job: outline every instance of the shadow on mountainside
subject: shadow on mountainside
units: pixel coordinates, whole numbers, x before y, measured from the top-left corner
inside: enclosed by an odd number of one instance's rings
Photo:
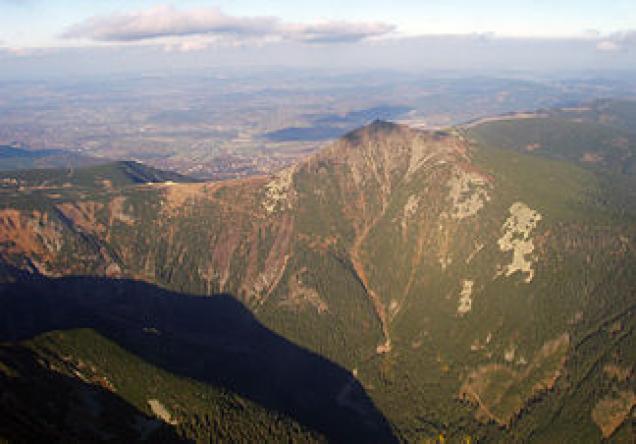
[[[16,283],[0,285],[0,341],[14,341],[28,339],[47,331],[81,328],[91,328],[154,365],[175,374],[226,388],[269,409],[285,414],[333,441],[360,442],[396,442],[388,422],[376,408],[362,386],[347,370],[320,356],[296,345],[267,329],[236,299],[227,295],[200,297],[174,293],[143,282],[89,277],[72,277],[53,279],[28,277]],[[149,329],[156,329],[161,334],[148,334]]]
[[[40,364],[39,359],[32,351],[21,345],[0,345],[0,361],[9,367],[16,375],[10,375],[0,372],[0,436],[10,442],[42,442],[44,436],[48,442],[94,442],[105,441],[134,442],[141,435],[151,442],[191,442],[179,437],[171,427],[156,419],[147,415],[112,392],[98,385],[85,382],[48,369]]]

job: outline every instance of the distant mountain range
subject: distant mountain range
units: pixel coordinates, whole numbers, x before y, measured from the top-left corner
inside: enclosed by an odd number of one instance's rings
[[[379,120],[353,131],[319,152],[273,176],[203,183],[129,162],[70,169],[0,173],[0,248],[1,268],[0,355],[0,436],[10,440],[178,440],[385,442],[633,442],[635,434],[636,366],[636,107],[632,102],[600,101],[584,107],[505,116],[433,133]]]

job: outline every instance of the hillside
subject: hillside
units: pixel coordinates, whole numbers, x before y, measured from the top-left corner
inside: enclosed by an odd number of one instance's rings
[[[4,266],[3,297],[12,309],[5,311],[3,338],[13,347],[37,350],[30,338],[46,342],[65,332],[78,340],[48,351],[56,359],[87,360],[84,343],[97,335],[127,366],[146,366],[133,374],[164,374],[171,384],[200,383],[215,394],[206,408],[225,410],[224,396],[248,398],[250,415],[289,440],[410,441],[598,442],[604,437],[616,442],[631,442],[634,435],[632,411],[635,401],[636,226],[633,212],[621,208],[621,201],[634,206],[631,162],[635,150],[629,131],[600,123],[588,124],[556,116],[489,122],[467,129],[427,132],[378,121],[350,133],[329,147],[274,176],[212,183],[186,183],[146,180],[122,180],[76,170],[72,180],[50,173],[39,178],[7,176],[0,203],[0,253]],[[138,399],[167,399],[168,387],[136,397],[124,391],[118,395],[147,416],[153,413]],[[205,321],[219,305],[248,320]],[[261,373],[231,366],[250,361]],[[139,334],[145,328],[166,332],[158,335]],[[201,438],[175,428],[180,437]],[[602,158],[588,163],[586,153]],[[237,417],[227,427],[240,427]]]

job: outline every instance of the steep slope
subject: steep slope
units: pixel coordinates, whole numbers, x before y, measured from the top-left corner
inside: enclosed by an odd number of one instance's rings
[[[635,264],[636,230],[633,213],[618,210],[609,183],[630,203],[628,157],[607,156],[601,170],[587,167],[580,155],[612,137],[625,137],[621,130],[564,121],[562,117],[484,123],[466,131],[426,132],[378,121],[349,134],[326,149],[274,176],[215,183],[163,183],[85,190],[59,185],[29,194],[17,203],[17,194],[7,193],[0,215],[0,254],[5,265],[52,277],[74,274],[131,278],[192,295],[232,294],[271,330],[294,343],[325,357],[351,372],[404,441],[440,438],[504,441],[598,441],[603,436],[627,443],[634,432],[629,419],[634,389]],[[361,409],[348,399],[353,386],[346,382],[334,393],[340,405],[355,412]],[[7,266],[5,278],[21,282],[21,278]],[[538,143],[546,149],[530,150],[523,148]]]

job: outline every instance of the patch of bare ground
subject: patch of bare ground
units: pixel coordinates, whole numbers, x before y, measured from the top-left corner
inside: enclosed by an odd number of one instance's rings
[[[159,400],[155,399],[148,400],[148,404],[150,407],[153,414],[166,423],[174,426],[178,424],[178,421],[172,417],[172,415],[167,409]]]
[[[596,404],[591,413],[592,419],[601,431],[604,438],[608,438],[621,426],[636,404],[636,396],[633,391],[629,390],[619,392],[616,396],[609,396],[601,400]]]
[[[545,391],[551,390],[560,376],[564,365],[569,344],[569,334],[564,334],[544,344],[524,370],[517,370],[507,365],[495,363],[482,366],[468,375],[460,389],[459,394],[460,398],[478,406],[476,417],[483,422],[494,421],[501,426],[509,426],[513,419],[519,415],[528,401]]]

